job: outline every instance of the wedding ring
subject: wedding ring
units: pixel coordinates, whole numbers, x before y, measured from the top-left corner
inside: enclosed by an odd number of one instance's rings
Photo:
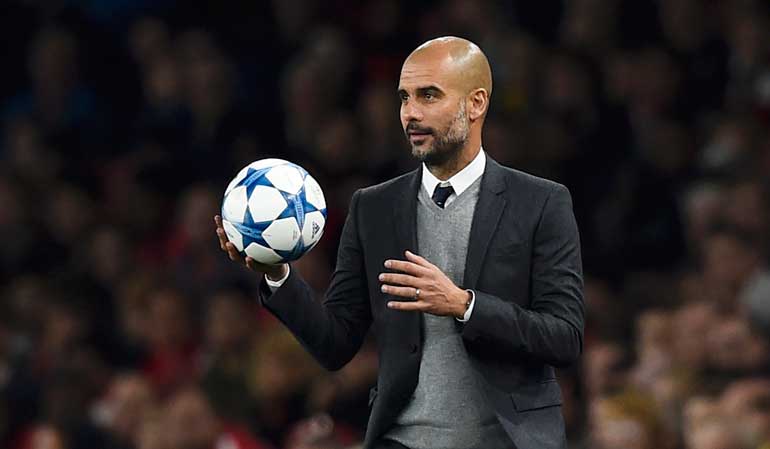
[[[420,291],[420,290],[418,287],[415,292],[415,294],[414,299],[417,300],[419,299]]]

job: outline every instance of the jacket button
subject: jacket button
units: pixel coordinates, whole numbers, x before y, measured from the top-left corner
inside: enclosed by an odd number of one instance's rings
[[[410,352],[413,354],[417,352],[418,346],[417,344],[413,343],[410,346]]]

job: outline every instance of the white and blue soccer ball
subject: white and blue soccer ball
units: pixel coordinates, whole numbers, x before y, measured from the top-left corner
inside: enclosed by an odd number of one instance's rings
[[[281,159],[271,158],[256,161],[243,168],[230,183],[225,191],[222,208],[222,222],[227,237],[243,256],[249,256],[262,264],[277,264],[296,260],[315,246],[322,236],[326,218],[326,204],[322,189],[314,178],[300,166]]]

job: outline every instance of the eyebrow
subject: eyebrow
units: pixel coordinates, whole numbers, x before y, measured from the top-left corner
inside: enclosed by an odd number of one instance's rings
[[[419,95],[427,93],[437,94],[436,93],[443,95],[444,91],[437,86],[433,85],[421,87],[416,88],[416,93]],[[405,89],[402,88],[398,90],[397,94],[400,96],[404,94],[408,94]]]

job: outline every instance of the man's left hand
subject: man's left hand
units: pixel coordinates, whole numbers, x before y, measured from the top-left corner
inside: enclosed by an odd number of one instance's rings
[[[470,293],[458,287],[438,268],[424,258],[409,251],[405,251],[406,260],[385,260],[385,267],[401,273],[381,273],[378,278],[382,283],[381,289],[383,293],[412,299],[412,301],[388,301],[388,307],[398,310],[411,311],[420,311],[442,316],[453,316],[457,318],[462,318],[466,310],[466,304],[470,297]]]

